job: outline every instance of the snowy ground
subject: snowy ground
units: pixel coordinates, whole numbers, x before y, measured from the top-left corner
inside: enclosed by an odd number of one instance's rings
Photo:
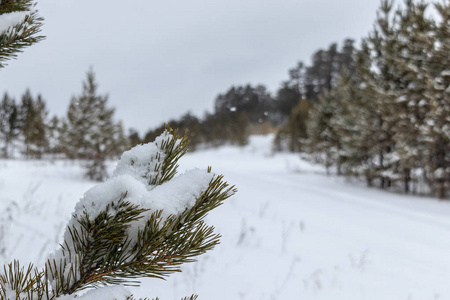
[[[450,203],[428,198],[399,195],[372,189],[334,177],[327,177],[320,167],[310,165],[291,154],[272,155],[270,151],[270,137],[254,137],[246,148],[226,147],[189,154],[180,162],[182,170],[211,165],[215,173],[223,173],[227,181],[237,186],[240,191],[206,219],[223,235],[222,244],[195,263],[186,266],[183,272],[169,277],[167,281],[143,280],[140,288],[131,288],[137,297],[158,297],[162,300],[177,299],[196,292],[204,300],[325,299],[334,300],[365,299],[382,300],[450,299]],[[75,203],[93,183],[82,178],[83,170],[76,164],[67,162],[11,161],[0,161],[0,264],[17,258],[24,262],[32,261],[40,266],[49,252],[55,249]]]

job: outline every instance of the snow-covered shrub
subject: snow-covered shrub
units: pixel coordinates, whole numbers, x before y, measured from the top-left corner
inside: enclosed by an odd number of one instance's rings
[[[195,257],[204,253],[219,243],[220,236],[214,233],[213,227],[205,224],[203,220],[207,213],[218,206],[226,199],[235,193],[236,189],[223,181],[223,176],[212,174],[210,167],[206,170],[195,169],[177,176],[177,163],[181,156],[185,154],[188,142],[186,137],[179,138],[176,131],[166,130],[155,142],[144,145],[139,145],[123,154],[114,172],[113,177],[87,191],[77,204],[64,234],[64,241],[59,249],[49,257],[43,270],[39,270],[30,265],[26,268],[20,267],[18,262],[11,263],[0,276],[0,300],[27,299],[73,299],[77,292],[87,289],[102,287],[101,289],[89,291],[78,299],[133,299],[129,292],[111,287],[123,283],[136,283],[136,279],[143,277],[164,278],[174,272],[179,272],[181,264],[194,261]],[[194,295],[185,299],[195,299]]]

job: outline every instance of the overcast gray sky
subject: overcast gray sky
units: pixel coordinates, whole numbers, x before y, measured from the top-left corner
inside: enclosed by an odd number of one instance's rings
[[[109,105],[116,108],[116,118],[123,120],[126,128],[134,127],[142,133],[172,118],[176,118],[189,111],[201,117],[206,110],[212,112],[215,97],[232,85],[243,84],[265,84],[273,94],[287,75],[287,70],[295,65],[298,60],[309,64],[313,52],[334,42],[341,42],[348,36],[358,41],[371,30],[380,0],[172,0],[160,1],[138,0],[119,1],[103,0],[41,0],[37,6],[45,20],[43,34],[47,36],[46,40],[29,48],[0,72],[0,93],[7,91],[18,99],[27,87],[34,94],[41,93],[48,103],[50,114],[64,115],[71,97],[80,93],[86,71],[92,66],[96,74],[100,93],[109,95]]]

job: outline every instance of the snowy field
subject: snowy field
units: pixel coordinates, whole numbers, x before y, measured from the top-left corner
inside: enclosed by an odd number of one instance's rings
[[[185,266],[183,272],[170,276],[167,281],[144,279],[140,288],[131,288],[136,297],[158,297],[162,300],[178,299],[196,292],[204,300],[326,299],[331,300],[371,299],[376,300],[415,300],[450,299],[450,204],[430,198],[407,196],[367,188],[360,184],[325,175],[321,167],[311,165],[292,154],[271,154],[270,137],[252,137],[250,144],[246,148],[228,147],[212,150],[205,150],[186,155],[180,162],[180,171],[211,165],[214,172],[224,174],[227,181],[237,186],[239,192],[206,218],[223,235],[221,245],[192,264]],[[78,164],[69,162],[13,161],[1,160],[0,165],[0,263],[6,263],[17,257],[22,263],[33,262],[41,267],[49,252],[57,247],[75,203],[94,183],[83,179],[83,170]]]

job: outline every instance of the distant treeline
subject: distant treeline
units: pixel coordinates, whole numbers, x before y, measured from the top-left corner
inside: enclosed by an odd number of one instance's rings
[[[331,45],[327,50],[320,50],[315,53],[310,66],[299,63],[289,71],[289,79],[283,83],[274,96],[270,94],[264,85],[253,86],[249,85],[233,86],[226,92],[217,96],[215,100],[215,108],[214,113],[206,113],[203,118],[198,118],[189,113],[180,118],[168,121],[172,127],[177,128],[189,135],[191,142],[191,149],[195,149],[198,145],[209,146],[218,146],[226,143],[238,145],[246,145],[249,134],[258,134],[274,132],[287,123],[290,117],[292,110],[296,108],[301,99],[308,99],[315,102],[324,90],[330,90],[344,68],[353,75],[355,69],[353,57],[355,52],[352,39],[346,39],[341,48],[336,43]],[[163,131],[165,125],[161,124],[158,128],[148,131],[142,141],[151,141]],[[135,132],[134,137],[136,142],[140,141]]]
[[[151,129],[142,138],[134,128],[126,135],[120,122],[115,122],[113,117],[114,109],[107,107],[107,97],[98,95],[93,70],[88,72],[81,94],[70,101],[66,115],[60,119],[56,116],[49,118],[45,99],[40,95],[34,97],[28,89],[17,102],[5,92],[0,104],[0,156],[6,158],[19,154],[29,158],[40,158],[46,155],[55,157],[63,155],[75,159],[90,159],[100,156],[108,158],[118,155],[125,149],[144,142],[150,142],[164,130],[164,124],[155,129]],[[203,118],[199,118],[188,112],[179,119],[169,120],[165,123],[179,129],[181,134],[186,133],[191,141],[189,148],[194,151],[200,144],[204,147],[216,147],[224,144],[245,145],[250,134],[258,134],[274,132],[287,122],[293,108],[297,106],[300,99],[308,97],[315,101],[324,89],[330,89],[343,67],[353,72],[354,68],[353,56],[354,52],[353,41],[348,38],[339,52],[337,44],[331,45],[328,50],[319,50],[314,54],[312,64],[309,68],[300,63],[289,71],[289,79],[285,81],[273,97],[263,85],[254,86],[246,85],[232,87],[224,93],[217,96],[215,102],[215,112],[205,114]]]
[[[435,15],[425,12],[430,5],[407,0],[403,8],[393,11],[393,2],[385,0],[381,5],[374,28],[356,49],[352,39],[345,40],[342,45],[334,43],[327,48],[315,52],[309,65],[300,62],[288,72],[289,77],[273,95],[262,85],[253,86],[249,85],[234,86],[216,97],[214,111],[199,118],[189,113],[177,119],[166,122],[189,136],[191,150],[201,147],[213,147],[225,144],[245,145],[250,134],[275,132],[274,150],[306,153],[308,158],[325,165],[328,170],[334,169],[339,174],[365,178],[369,186],[376,185],[384,189],[401,187],[406,192],[417,192],[425,186],[440,199],[449,196],[450,181],[450,6],[444,1],[433,4]],[[72,99],[65,117],[49,119],[44,99],[39,95],[34,99],[28,90],[19,103],[5,94],[0,105],[0,148],[3,158],[19,152],[28,157],[40,158],[45,155],[60,156],[100,161],[120,154],[123,150],[140,143],[151,141],[164,130],[164,125],[150,130],[142,137],[132,128],[127,137],[120,123],[113,120],[114,110],[106,106],[106,97],[97,95],[94,74],[90,70],[81,95]]]

